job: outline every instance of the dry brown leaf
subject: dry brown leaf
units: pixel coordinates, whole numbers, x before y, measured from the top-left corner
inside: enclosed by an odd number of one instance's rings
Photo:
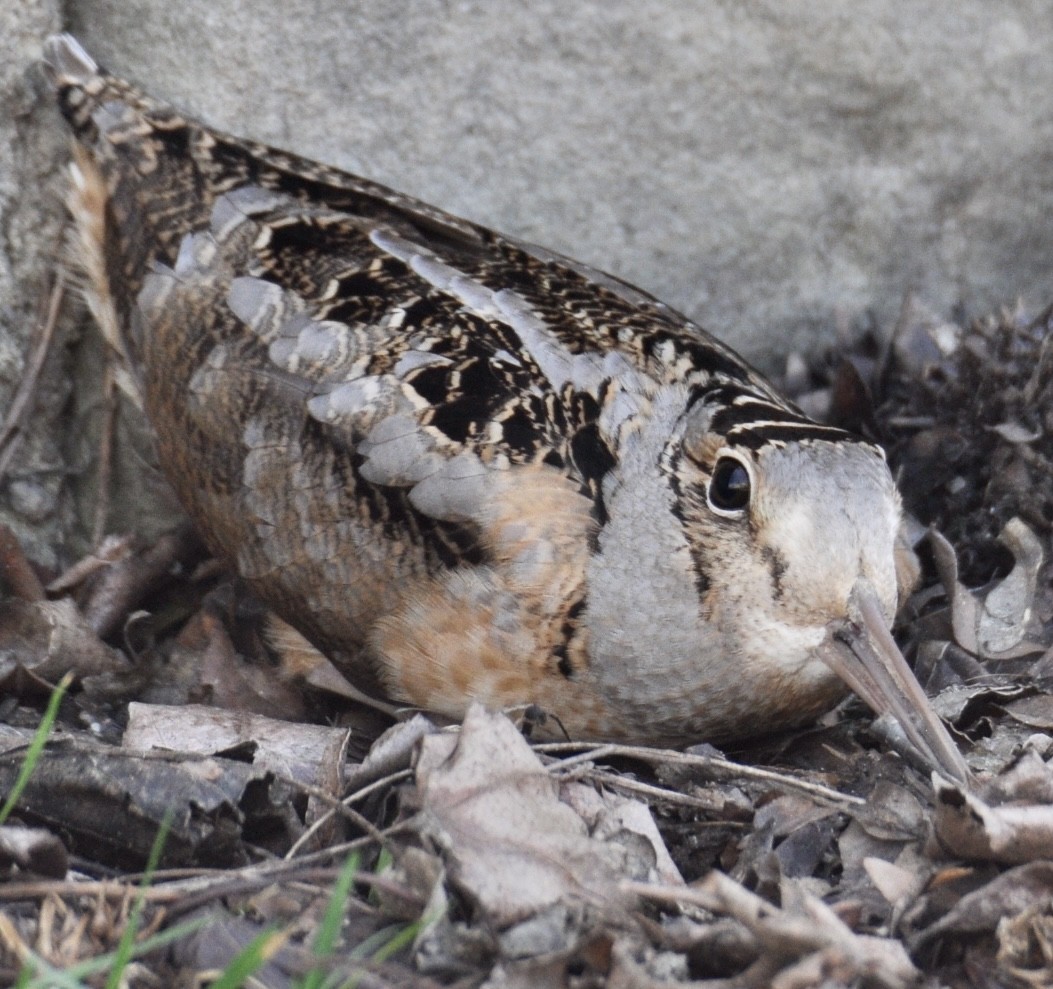
[[[235,647],[225,622],[207,606],[195,613],[181,630],[168,651],[164,678],[165,692],[149,696],[148,700],[183,700],[208,704],[215,707],[290,720],[306,718],[307,710],[301,686],[283,677],[270,664],[247,661]],[[169,692],[178,684],[179,692],[175,698]]]
[[[1053,984],[1053,921],[1049,904],[1037,903],[1013,917],[1005,917],[1000,920],[996,929],[998,945],[997,961],[1022,982],[1043,989]]]
[[[990,806],[977,796],[933,774],[936,806],[933,822],[936,840],[945,852],[957,858],[1015,864],[1053,857],[1053,804],[1018,804],[996,807]]]
[[[916,873],[880,858],[865,857],[862,864],[873,884],[890,905],[898,906],[921,891],[923,878]]]
[[[512,722],[475,704],[469,709],[460,733],[431,734],[422,740],[416,771],[419,805],[418,830],[444,850],[450,880],[466,894],[494,927],[505,928],[556,907],[619,913],[633,902],[618,886],[627,851],[624,846],[591,838],[579,814],[558,799],[559,785],[546,771]]]
[[[409,768],[418,743],[423,737],[436,731],[435,725],[424,715],[416,714],[410,720],[391,726],[374,741],[362,762],[349,768],[345,780],[348,791],[353,792],[382,778]]]
[[[1039,905],[1047,906],[1053,893],[1053,862],[1041,861],[1018,866],[1000,874],[980,888],[962,896],[952,908],[922,932],[917,940],[919,946],[940,937],[951,935],[993,933],[1003,917],[1014,917]]]
[[[998,538],[1012,553],[1015,560],[1014,568],[1005,579],[989,592],[984,600],[978,632],[981,648],[985,656],[996,657],[1004,655],[1019,645],[1025,636],[1034,605],[1038,579],[1044,559],[1043,547],[1033,531],[1020,519],[1014,517],[1005,526]],[[1035,645],[1035,651],[1042,647]]]
[[[889,841],[902,841],[917,838],[925,833],[926,817],[923,807],[916,797],[904,787],[886,780],[879,780],[869,795],[865,806],[853,812],[853,816],[867,833],[878,839]]]
[[[858,880],[865,869],[865,862],[874,859],[891,860],[897,857],[904,847],[904,841],[877,838],[867,832],[857,820],[852,820],[838,837],[837,848],[840,856],[843,878],[848,881]]]
[[[1004,706],[1009,715],[1021,723],[1032,727],[1046,729],[1053,729],[1053,695],[1047,694],[1043,694],[1034,696],[1022,698]]]
[[[335,797],[339,795],[340,761],[348,733],[343,729],[281,721],[254,714],[196,705],[171,706],[134,703],[129,704],[129,718],[122,744],[125,749],[142,751],[157,749],[201,755],[217,755],[244,746],[251,746],[253,764],[285,778],[325,788]]]
[[[180,526],[161,535],[149,545],[120,556],[92,576],[83,606],[86,623],[100,636],[105,637],[121,629],[128,616],[149,593],[163,585],[177,568],[189,569],[201,556],[202,546],[188,524]]]
[[[73,672],[80,678],[124,670],[130,665],[123,654],[102,642],[70,599],[28,602],[12,598],[0,602],[0,685],[20,669],[55,683],[65,672]]]
[[[761,956],[753,967],[764,967],[764,984],[783,989],[821,985],[828,979],[835,985],[850,984],[900,989],[915,985],[920,975],[899,941],[855,933],[825,904],[796,885],[785,885],[783,906],[777,907],[715,869],[698,883],[684,889],[630,885],[633,890],[656,901],[691,904],[733,918],[746,927],[756,940]],[[754,984],[744,975],[745,984]]]
[[[46,589],[49,594],[57,595],[71,591],[98,572],[131,555],[135,550],[134,537],[129,534],[112,534],[106,536],[93,552],[79,560],[48,584]]]
[[[1032,531],[1020,519],[1011,519],[998,537],[1013,553],[1016,563],[1009,575],[992,589],[982,600],[959,581],[957,557],[953,547],[941,533],[930,530],[930,542],[939,574],[951,604],[952,625],[955,639],[962,648],[985,659],[1010,659],[1041,650],[1043,646],[1024,640],[1035,599],[1038,576],[1043,560],[1042,546]]]
[[[641,865],[653,855],[647,876],[637,877],[654,879],[666,883],[683,884],[683,879],[669,853],[647,806],[639,801],[609,792],[599,791],[593,786],[583,783],[564,783],[560,790],[560,799],[569,805],[583,818],[592,836],[602,840],[618,841],[620,836],[631,834],[641,836],[651,847],[650,853],[639,856],[636,861]]]

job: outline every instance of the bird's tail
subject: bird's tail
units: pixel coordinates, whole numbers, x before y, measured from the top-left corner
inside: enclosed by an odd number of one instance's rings
[[[58,34],[50,37],[44,42],[43,63],[45,73],[55,91],[59,107],[78,141],[89,148],[97,142],[99,135],[100,116],[116,117],[127,111],[142,113],[162,108],[163,104],[153,100],[124,80],[112,75],[98,65],[71,34]]]

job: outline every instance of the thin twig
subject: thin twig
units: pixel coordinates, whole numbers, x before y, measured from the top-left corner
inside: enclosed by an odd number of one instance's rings
[[[342,806],[347,807],[375,791],[412,775],[412,771],[408,769],[398,771],[381,778],[345,797],[341,800]],[[304,832],[293,844],[283,857],[287,860],[295,858],[299,852],[323,826],[327,824],[336,814],[335,809],[329,809],[308,827]]]
[[[348,820],[363,831],[375,841],[383,847],[388,845],[387,835],[364,816],[320,787],[295,779],[290,776],[275,772],[275,778],[297,789],[327,806],[331,812]]]
[[[4,477],[23,434],[22,423],[33,406],[40,374],[51,346],[66,288],[66,273],[60,265],[57,270],[43,321],[39,322],[32,351],[29,356],[18,387],[12,399],[0,431],[0,478]]]
[[[537,744],[534,750],[554,756],[566,751],[579,753],[551,764],[548,771],[561,770],[580,762],[591,762],[618,757],[634,759],[652,765],[675,765],[703,770],[727,777],[755,780],[806,794],[818,800],[840,807],[865,805],[866,801],[861,798],[845,794],[828,787],[771,770],[748,766],[714,756],[694,755],[673,750],[618,744],[595,744],[571,742]]]
[[[112,361],[116,359],[111,353],[105,365],[102,390],[104,409],[98,454],[96,488],[97,492],[92,533],[92,546],[99,546],[104,536],[109,514],[114,438],[118,405]]]
[[[714,808],[711,801],[662,787],[657,786],[597,768],[590,768],[583,778],[602,783],[609,788],[644,797],[652,801],[659,801],[670,804],[695,808],[712,812]],[[701,827],[714,823],[735,828],[746,827],[743,822],[721,821],[715,822],[698,822],[696,826]]]
[[[172,914],[184,913],[217,898],[248,893],[280,881],[331,885],[342,867],[317,864],[315,860],[322,857],[331,859],[374,843],[369,837],[336,846],[292,862],[278,861],[261,865],[256,864],[231,871],[203,870],[203,875],[166,883],[157,883],[141,890],[144,901],[157,905],[169,905]],[[40,899],[51,895],[85,897],[89,896],[108,901],[122,901],[132,894],[140,895],[141,874],[130,874],[119,880],[59,881],[30,881],[0,885],[0,902]],[[417,905],[422,905],[417,894],[385,876],[364,872],[355,876],[356,882],[373,887]]]

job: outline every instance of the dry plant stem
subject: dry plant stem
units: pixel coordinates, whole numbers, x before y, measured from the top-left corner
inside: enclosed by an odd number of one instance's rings
[[[598,782],[611,789],[634,796],[646,798],[651,802],[663,802],[668,804],[695,808],[712,811],[712,803],[696,797],[621,776],[592,767],[582,774],[581,778],[594,782]],[[742,823],[719,821],[720,826],[730,826],[745,827]],[[699,822],[699,826],[704,827],[706,822]],[[557,763],[551,768],[556,768],[561,764]]]
[[[734,919],[746,927],[762,949],[761,968],[749,974],[758,975],[773,961],[782,973],[777,980],[770,977],[760,985],[811,986],[817,985],[831,960],[855,984],[858,980],[892,989],[905,989],[918,984],[920,976],[900,941],[855,933],[831,908],[817,898],[805,896],[793,907],[785,909],[774,906],[715,869],[693,886],[685,888],[656,884],[629,882],[622,884],[626,892],[662,904],[690,904]],[[807,957],[822,952],[825,958]]]
[[[283,868],[253,867],[208,877],[152,886],[141,892],[145,903],[168,907],[168,918],[186,913],[218,898],[251,893],[279,881],[286,883],[305,883],[329,887],[340,874],[340,866],[318,866],[298,861],[294,863],[279,863]],[[78,897],[93,896],[102,901],[125,903],[131,897],[139,894],[138,877],[130,876],[121,881],[68,881],[12,883],[0,886],[0,903],[68,896]],[[371,886],[420,907],[424,905],[417,894],[384,876],[362,873],[355,876],[355,882]]]
[[[804,914],[791,914],[774,906],[722,873],[713,870],[698,884],[686,888],[634,882],[623,883],[623,889],[642,898],[669,905],[692,905],[718,914],[730,916],[742,923],[754,934],[764,933],[766,944],[792,955],[802,950],[812,950],[854,938],[850,929],[831,912],[826,924],[817,925],[814,919]]]
[[[106,364],[103,381],[103,401],[105,409],[99,441],[97,492],[92,533],[92,546],[99,546],[104,536],[109,514],[113,448],[118,404],[112,362],[117,357],[111,356]]]
[[[19,386],[14,395],[0,431],[0,478],[4,477],[19,443],[22,434],[21,425],[32,408],[40,375],[52,342],[66,288],[66,274],[59,265],[48,301],[46,313],[38,324],[39,328]]]
[[[182,526],[159,537],[154,544],[138,556],[118,561],[105,572],[82,610],[87,622],[102,639],[118,630],[139,601],[169,575],[175,565],[192,553],[198,543],[189,526]]]
[[[341,803],[345,808],[374,792],[401,780],[412,776],[412,770],[407,769],[396,772],[377,780],[347,796],[341,799]],[[283,857],[286,861],[296,857],[302,847],[310,841],[314,834],[330,821],[337,813],[334,809],[330,809],[305,830]]]
[[[275,778],[293,787],[318,800],[329,808],[329,812],[345,818],[365,832],[366,834],[384,848],[388,843],[387,834],[379,829],[363,815],[354,810],[343,802],[320,788],[280,774],[275,774]]]
[[[269,875],[252,876],[246,875],[217,882],[194,892],[184,893],[168,902],[170,916],[174,917],[188,913],[220,898],[249,894],[274,883],[276,877]],[[341,867],[311,867],[280,877],[285,884],[306,883],[319,887],[319,892],[328,892],[341,873]],[[418,908],[423,908],[426,904],[416,894],[402,886],[385,878],[368,873],[356,873],[354,882],[368,885],[397,897]]]
[[[236,870],[199,869],[183,869],[154,873],[159,880],[170,874],[176,874],[183,878],[146,889],[143,894],[148,900],[152,897],[164,902],[227,882],[251,879],[264,885],[302,874],[321,863],[374,844],[374,838],[367,836],[306,855],[292,862],[281,860],[246,866]],[[0,902],[39,899],[51,894],[94,896],[108,900],[119,899],[137,891],[143,874],[131,873],[118,879],[31,881],[0,884]]]
[[[844,794],[830,788],[770,770],[747,766],[717,757],[693,755],[672,750],[619,744],[594,745],[574,742],[558,742],[537,744],[534,750],[551,756],[564,752],[577,752],[578,754],[549,764],[549,772],[561,771],[576,763],[597,761],[614,757],[632,758],[652,765],[675,765],[705,770],[734,778],[748,779],[771,784],[807,795],[817,800],[839,808],[861,806],[866,803],[865,799]]]
[[[27,602],[41,601],[45,599],[46,593],[44,588],[24,553],[18,539],[8,526],[0,524],[0,574],[3,578],[4,591]]]
[[[98,571],[119,561],[133,551],[133,539],[131,535],[108,536],[104,542],[98,543],[91,554],[77,561],[47,585],[47,592],[56,595],[61,595],[77,587]]]
[[[8,949],[16,958],[20,964],[24,964],[30,953],[31,949],[22,938],[14,922],[5,914],[0,911],[0,944],[6,945]]]

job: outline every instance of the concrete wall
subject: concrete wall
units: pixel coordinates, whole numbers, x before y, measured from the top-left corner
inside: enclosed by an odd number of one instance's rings
[[[615,272],[684,310],[763,366],[774,367],[787,349],[821,347],[839,323],[891,325],[907,288],[940,311],[980,312],[1023,297],[1037,307],[1050,299],[1053,234],[1053,6],[1044,0],[960,0],[953,4],[920,4],[906,0],[835,0],[809,5],[772,0],[532,0],[416,0],[404,3],[339,0],[70,0],[62,20],[99,60],[211,123],[367,174],[458,213]],[[44,106],[14,92],[43,35],[61,19],[51,5],[20,0],[15,50],[3,66],[3,99],[31,107],[14,134],[50,176],[58,150],[57,122]],[[12,259],[46,254],[56,215],[46,187],[17,188],[18,158],[0,152],[0,205],[9,216],[45,216],[40,241],[4,242],[9,268],[0,272],[0,284],[20,313],[41,292],[41,269]],[[14,359],[0,351],[0,390],[10,387]]]

